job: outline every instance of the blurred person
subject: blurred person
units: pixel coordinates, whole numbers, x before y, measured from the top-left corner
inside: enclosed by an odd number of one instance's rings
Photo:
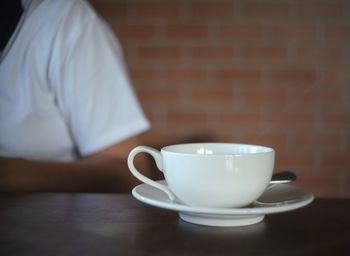
[[[138,135],[149,128],[149,123],[144,115],[130,84],[124,63],[120,44],[106,23],[97,15],[88,2],[81,0],[6,0],[1,2],[0,109],[0,192],[21,191],[60,191],[64,192],[85,191],[108,192],[128,192],[134,186],[136,181],[127,169],[126,159],[130,150],[140,143]]]

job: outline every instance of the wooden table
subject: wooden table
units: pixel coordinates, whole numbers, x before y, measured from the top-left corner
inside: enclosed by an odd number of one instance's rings
[[[100,255],[180,255],[318,255],[350,255],[350,199],[317,199],[308,206],[294,211],[265,216],[265,221],[258,224],[249,226],[224,228],[201,226],[187,223],[179,219],[177,213],[145,205],[126,194],[49,194],[40,194],[0,195],[0,255],[8,256],[13,255]]]

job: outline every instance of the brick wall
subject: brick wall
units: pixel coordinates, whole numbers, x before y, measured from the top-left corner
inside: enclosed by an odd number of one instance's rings
[[[146,113],[152,123],[152,128],[144,137],[147,144],[159,147],[173,143],[197,141],[217,141],[262,144],[276,148],[276,169],[292,169],[299,175],[298,184],[312,191],[319,196],[333,196],[350,197],[350,1],[332,0],[305,1],[289,0],[253,1],[225,0],[174,0],[170,1],[138,0],[115,1],[111,0],[93,0],[92,4],[111,26],[118,36],[123,46],[132,81]]]

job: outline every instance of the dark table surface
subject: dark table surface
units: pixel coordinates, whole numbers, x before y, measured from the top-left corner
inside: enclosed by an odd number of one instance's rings
[[[14,195],[0,194],[0,255],[147,255],[332,255],[350,255],[350,199],[317,199],[306,207],[293,211],[269,215],[261,223],[243,227],[209,227],[190,224],[179,219],[176,212],[165,210],[142,204],[130,195],[122,194],[22,194]]]

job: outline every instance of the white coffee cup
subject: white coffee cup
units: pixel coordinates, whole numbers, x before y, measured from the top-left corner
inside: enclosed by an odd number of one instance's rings
[[[133,175],[141,181],[149,185],[157,188],[165,192],[168,196],[170,200],[180,199],[183,203],[197,207],[225,208],[234,207],[242,207],[248,205],[258,199],[260,195],[264,192],[270,182],[274,166],[275,151],[271,148],[263,146],[244,144],[222,143],[189,143],[185,144],[172,145],[164,147],[159,151],[153,148],[146,146],[139,146],[135,148],[129,153],[128,162],[129,168]],[[159,170],[163,172],[166,181],[168,186],[163,185],[158,182],[152,180],[140,173],[134,166],[134,157],[141,152],[150,154],[154,159]]]

